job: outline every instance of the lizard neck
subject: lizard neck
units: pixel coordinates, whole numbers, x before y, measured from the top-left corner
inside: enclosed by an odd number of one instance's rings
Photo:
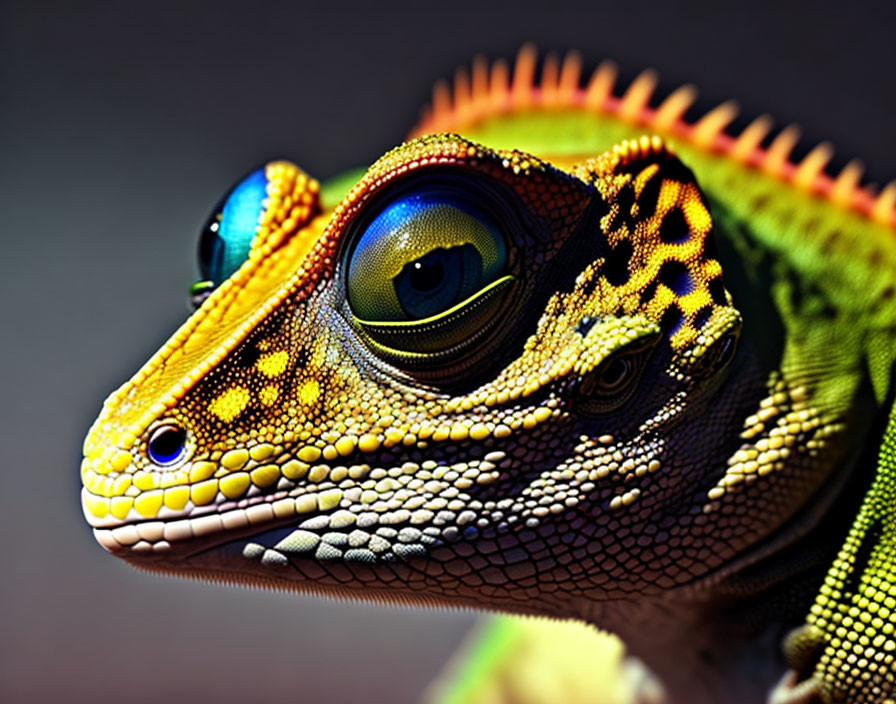
[[[780,644],[788,631],[802,623],[867,489],[871,473],[862,470],[870,466],[860,449],[845,459],[842,467],[788,523],[732,565],[693,584],[656,594],[612,602],[590,601],[578,604],[580,616],[585,620],[619,635],[633,654],[644,661],[666,688],[670,704],[716,704],[722,701],[734,704],[762,702],[787,669]]]
[[[715,611],[693,603],[658,600],[615,603],[600,620],[602,626],[609,623],[622,638],[631,654],[644,661],[661,682],[666,692],[668,704],[753,704],[763,701],[786,669],[779,646],[786,629],[769,616],[766,624],[742,622],[740,628],[732,629],[732,622],[738,618],[720,604]]]

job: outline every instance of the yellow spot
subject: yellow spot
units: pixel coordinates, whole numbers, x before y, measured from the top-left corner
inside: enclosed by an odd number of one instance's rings
[[[270,378],[278,376],[285,371],[289,360],[288,352],[281,350],[282,351],[268,353],[261,356],[256,363],[257,370],[264,375]]]
[[[279,396],[279,388],[275,385],[269,385],[262,388],[259,393],[259,399],[263,405],[269,406],[275,403]]]
[[[113,469],[111,462],[108,457],[104,457],[102,460],[93,465],[93,468],[96,473],[103,474],[109,474]]]
[[[469,434],[471,439],[478,441],[482,440],[489,436],[490,432],[487,426],[482,423],[475,423],[470,429]]]
[[[459,441],[466,440],[469,434],[469,431],[467,427],[461,424],[456,424],[451,427],[449,435],[450,439],[454,441]]]
[[[640,495],[640,489],[632,489],[624,494],[621,499],[623,505],[628,506],[638,499]]]
[[[124,471],[130,464],[132,460],[132,455],[128,452],[120,451],[114,455],[110,462],[113,469],[118,472]]]
[[[336,441],[335,448],[341,456],[348,456],[354,451],[357,441],[354,436],[343,436]]]
[[[551,409],[544,407],[537,407],[533,413],[535,418],[536,422],[543,422],[551,417]]]
[[[261,488],[270,486],[277,482],[280,477],[280,468],[275,464],[268,464],[257,468],[250,473],[252,483]]]
[[[313,462],[319,459],[321,455],[321,450],[313,446],[305,446],[298,451],[298,458],[304,462]]]
[[[130,510],[134,500],[130,497],[119,496],[112,499],[111,502],[111,511],[114,516],[119,519],[124,519]]]
[[[262,444],[256,445],[249,449],[249,454],[252,459],[259,462],[267,459],[273,455],[276,448],[272,445],[268,443],[260,443]]]
[[[91,514],[98,518],[103,518],[108,514],[110,506],[110,500],[106,498],[100,497],[87,493],[84,497],[84,505]]]
[[[380,446],[380,442],[377,436],[372,434],[364,434],[359,439],[358,444],[358,448],[361,452],[368,453],[376,451]]]
[[[249,460],[249,453],[244,449],[235,449],[225,453],[220,460],[221,465],[225,468],[233,471],[242,469]]]
[[[284,466],[283,464],[282,472],[284,476],[291,480],[295,480],[305,476],[309,469],[309,465],[303,462],[296,460],[290,460]]]
[[[111,497],[113,494],[114,479],[107,476],[102,478],[100,485],[101,488],[99,493],[104,496]]]
[[[317,498],[319,509],[322,510],[328,510],[338,505],[341,499],[343,494],[342,490],[337,489],[333,489],[320,493]]]
[[[446,426],[441,426],[437,428],[432,437],[434,441],[438,442],[442,442],[446,440],[450,437],[450,428]]]
[[[91,469],[87,469],[82,472],[82,482],[87,490],[93,493],[96,493],[96,485],[98,484],[99,478],[97,474]]]
[[[384,436],[385,434],[385,440],[384,444],[389,447],[402,442],[405,436],[405,432],[398,428],[390,428],[385,429]]]
[[[250,392],[246,389],[242,387],[234,387],[225,391],[210,403],[208,408],[209,412],[217,417],[224,422],[230,422],[240,415],[247,405],[250,399]]]
[[[298,390],[298,397],[300,402],[304,405],[310,405],[316,402],[320,395],[320,388],[319,383],[315,380],[310,380],[303,383]]]
[[[139,514],[145,517],[153,517],[157,515],[162,505],[163,497],[163,492],[159,490],[144,493],[137,497],[134,502],[134,507]]]
[[[164,502],[165,506],[173,510],[182,510],[185,506],[190,497],[190,491],[189,487],[183,486],[179,486],[166,489],[164,493]]]
[[[85,457],[85,461],[88,460],[95,461],[101,454],[104,448],[103,446],[90,443],[90,435],[84,440],[83,450]]]
[[[131,476],[127,475],[121,475],[114,480],[113,489],[113,494],[120,496],[124,494],[127,489],[131,486],[132,480]]]
[[[209,504],[214,500],[218,492],[218,480],[214,479],[210,479],[199,483],[191,487],[191,498],[194,504],[198,506]]]
[[[209,478],[217,470],[217,465],[214,463],[206,461],[200,461],[194,463],[190,469],[189,480],[192,485]]]
[[[133,483],[139,490],[146,491],[158,488],[159,484],[159,479],[157,474],[139,471],[134,476]]]
[[[250,482],[250,478],[248,474],[244,472],[240,472],[226,476],[220,480],[220,491],[227,497],[231,499],[239,498],[247,489]]]

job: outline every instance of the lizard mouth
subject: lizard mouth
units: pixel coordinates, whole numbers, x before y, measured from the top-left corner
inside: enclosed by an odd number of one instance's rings
[[[238,538],[268,530],[287,523],[295,523],[300,506],[293,497],[277,495],[260,495],[235,502],[231,501],[195,508],[189,515],[173,511],[167,516],[161,510],[158,517],[138,521],[96,517],[84,506],[91,493],[82,487],[82,509],[86,519],[93,529],[96,540],[109,552],[128,559],[141,559],[164,555],[182,557]]]

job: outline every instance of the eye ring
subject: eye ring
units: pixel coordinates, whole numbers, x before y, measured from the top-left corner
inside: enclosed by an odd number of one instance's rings
[[[512,233],[524,231],[507,195],[493,185],[477,179],[475,189],[466,181],[458,183],[449,174],[441,173],[390,191],[353,224],[340,257],[344,269],[343,280],[346,316],[364,342],[378,357],[418,375],[429,367],[442,378],[444,368],[461,355],[475,353],[513,302],[512,291],[519,287]]]
[[[146,455],[155,464],[161,467],[169,467],[179,464],[187,455],[186,447],[187,435],[185,430],[172,423],[165,423],[155,428],[151,433],[146,445]]]

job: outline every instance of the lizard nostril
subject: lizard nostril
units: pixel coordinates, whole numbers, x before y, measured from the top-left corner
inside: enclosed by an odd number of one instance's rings
[[[156,464],[162,466],[170,466],[180,461],[185,454],[186,431],[174,425],[162,425],[153,431],[147,444],[147,448],[149,459]]]

